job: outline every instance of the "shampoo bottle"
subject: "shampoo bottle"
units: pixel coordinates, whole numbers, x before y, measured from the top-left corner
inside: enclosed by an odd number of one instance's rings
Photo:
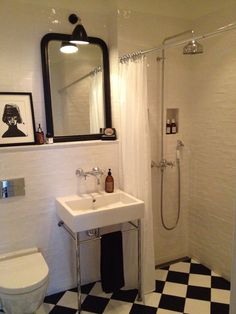
[[[171,126],[171,134],[176,134],[177,132],[177,128],[176,124],[175,119],[172,119]]]
[[[171,134],[171,124],[169,119],[167,119],[166,124],[166,134]]]
[[[105,191],[108,193],[112,193],[114,190],[114,178],[113,178],[111,173],[111,169],[109,169],[108,174],[105,181]]]

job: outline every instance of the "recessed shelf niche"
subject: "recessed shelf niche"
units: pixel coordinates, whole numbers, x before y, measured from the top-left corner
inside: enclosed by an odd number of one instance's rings
[[[167,127],[166,130],[166,134],[175,134],[178,133],[179,129],[179,109],[177,108],[167,108],[166,111],[166,124],[169,119],[171,125],[172,121],[174,121],[176,125],[176,132],[171,132],[171,131],[169,132],[171,133],[167,132]]]

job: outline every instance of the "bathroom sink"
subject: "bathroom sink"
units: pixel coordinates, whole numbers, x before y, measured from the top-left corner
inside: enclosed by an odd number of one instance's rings
[[[56,210],[59,217],[73,232],[79,232],[91,229],[112,225],[143,218],[144,216],[144,202],[120,190],[117,190],[112,193],[101,192],[81,195],[73,195],[56,198]]]

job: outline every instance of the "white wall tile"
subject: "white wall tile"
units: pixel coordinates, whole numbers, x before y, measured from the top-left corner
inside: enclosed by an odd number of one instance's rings
[[[86,181],[80,181],[75,175],[75,171],[78,167],[82,167],[86,171],[90,170],[93,166],[98,166],[105,170],[112,169],[113,176],[117,187],[119,186],[118,177],[118,142],[97,143],[95,144],[91,143],[87,145],[75,144],[71,147],[55,144],[48,146],[43,149],[39,146],[23,149],[12,149],[0,148],[1,179],[25,177],[26,195],[17,197],[0,200],[0,253],[36,246],[42,250],[50,269],[50,281],[48,293],[51,293],[71,287],[75,284],[73,267],[74,259],[73,243],[65,231],[57,226],[58,219],[56,215],[55,206],[55,197],[78,193],[79,187],[79,183],[82,187],[86,184],[87,191],[96,191],[95,178],[90,178]],[[99,278],[99,263],[98,246],[93,244],[91,249],[91,244],[82,248],[82,280],[87,282],[95,280]],[[101,188],[104,189],[104,179],[103,179]]]
[[[234,31],[224,33],[214,38],[210,38],[202,42],[204,46],[204,53],[193,60],[192,69],[192,82],[191,87],[192,95],[189,101],[189,107],[188,118],[191,122],[186,130],[191,134],[190,146],[191,150],[190,171],[190,200],[189,225],[191,230],[190,237],[190,254],[198,260],[223,276],[230,280],[232,256],[235,203],[235,185],[236,181],[235,156],[236,149],[235,142],[235,124],[236,116],[235,103],[236,97],[234,83],[236,78],[234,69],[236,65]],[[230,22],[235,7],[228,10],[213,13],[194,22],[199,32],[203,33],[214,30],[216,23],[223,23],[221,26]]]
[[[161,227],[160,216],[160,172],[157,168],[152,169],[154,216],[154,227],[156,242],[156,262],[160,263],[189,254],[229,279],[232,250],[232,235],[234,224],[233,218],[234,214],[236,166],[235,153],[236,149],[235,128],[236,113],[235,108],[236,95],[234,86],[235,78],[234,31],[203,42],[205,54],[193,57],[182,56],[181,48],[168,50],[165,66],[165,107],[179,107],[179,132],[175,137],[165,138],[165,156],[169,159],[175,159],[175,145],[178,138],[184,140],[185,146],[181,154],[181,214],[179,224],[175,231],[167,232]],[[37,3],[32,1],[2,0],[0,6],[0,23],[2,39],[0,45],[0,81],[1,91],[32,91],[36,123],[41,123],[45,131],[45,118],[40,51],[40,41],[43,35],[49,32],[71,33],[73,26],[66,21],[72,7],[79,13],[90,36],[97,36],[109,41],[111,51],[113,116],[117,128],[119,124],[119,116],[117,86],[117,56],[123,54],[160,45],[164,37],[172,35],[187,29],[193,25],[199,33],[211,31],[235,19],[235,7],[208,16],[193,23],[189,20],[139,12],[132,10],[126,12],[122,9],[118,15],[112,6],[104,1],[82,1],[78,5],[76,0],[66,1],[41,1]],[[67,234],[56,225],[55,206],[54,197],[89,190],[94,190],[96,186],[93,180],[79,183],[74,174],[76,168],[81,167],[88,169],[97,165],[112,169],[118,187],[118,145],[114,143],[100,145],[62,146],[58,144],[54,148],[16,149],[0,149],[0,178],[26,177],[26,196],[0,201],[0,252],[36,245],[42,249],[50,268],[50,283],[49,292],[54,292],[73,285],[73,254],[72,243]],[[152,159],[158,162],[160,158],[160,78],[161,64],[155,61],[158,54],[148,55],[149,109],[152,149]],[[176,216],[177,191],[176,178],[176,168],[168,170],[165,189],[165,215],[169,223],[173,223]],[[98,268],[90,265],[89,259],[97,259],[97,250],[83,250],[83,280],[94,280],[98,275]],[[56,17],[58,24],[51,23]]]

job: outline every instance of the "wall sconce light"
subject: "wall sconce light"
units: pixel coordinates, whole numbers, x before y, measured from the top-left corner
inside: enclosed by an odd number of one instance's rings
[[[81,44],[79,45],[85,44],[89,44],[88,37],[86,32],[85,29],[81,23],[81,19],[76,16],[78,15],[72,14],[68,18],[71,24],[76,24],[77,22],[80,24],[77,24],[72,33],[72,34],[71,38],[70,43],[75,44]]]

